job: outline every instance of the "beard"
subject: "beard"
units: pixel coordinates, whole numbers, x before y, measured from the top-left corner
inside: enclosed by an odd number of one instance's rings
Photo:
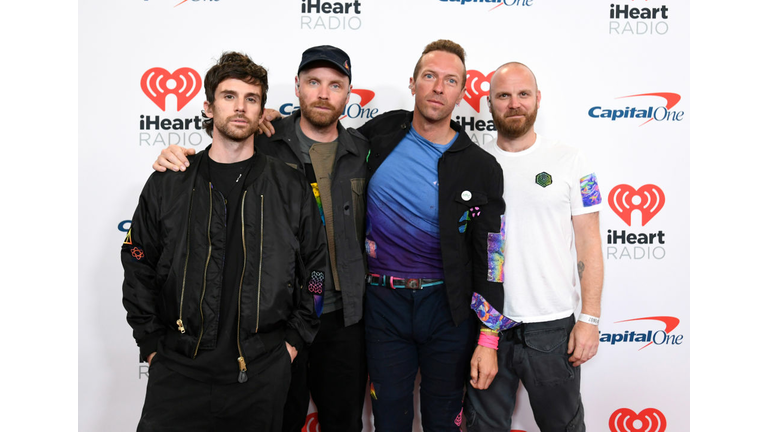
[[[258,124],[250,121],[246,118],[242,116],[232,116],[219,121],[214,120],[214,126],[223,137],[236,142],[241,142],[252,136],[256,131],[258,127]],[[231,125],[230,121],[237,118],[247,120],[247,128],[238,128]]]
[[[312,104],[308,104],[304,101],[300,99],[300,105],[301,115],[307,119],[311,125],[317,128],[324,128],[333,125],[343,113],[345,106],[343,103],[338,106],[335,106],[327,102],[316,102]],[[328,109],[330,111],[322,111],[311,109],[315,107],[323,107]]]
[[[533,110],[527,113],[521,110],[507,110],[502,113],[497,113],[495,110],[491,109],[492,116],[498,135],[510,139],[516,139],[523,136],[530,131],[536,121],[538,108],[534,108]],[[516,115],[523,115],[524,119],[509,118]]]
[[[225,138],[237,142],[241,142],[248,138],[255,133],[258,128],[258,120],[253,122],[243,115],[235,115],[222,119],[221,116],[217,115],[217,109],[215,104],[211,104],[211,109],[213,113],[213,127]],[[244,128],[238,128],[231,125],[230,122],[234,119],[242,119],[247,122],[247,126]]]

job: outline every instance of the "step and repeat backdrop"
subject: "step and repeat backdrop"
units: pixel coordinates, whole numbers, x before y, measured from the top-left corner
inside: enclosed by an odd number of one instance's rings
[[[536,75],[542,96],[536,132],[583,149],[595,168],[605,204],[600,216],[605,272],[599,355],[582,367],[582,391],[588,431],[689,431],[689,364],[690,360],[689,201],[689,2],[672,0],[612,0],[581,2],[561,0],[284,0],[125,0],[118,2],[81,0],[79,12],[79,430],[84,431],[135,431],[148,377],[146,364],[141,364],[121,302],[122,270],[118,255],[140,192],[160,151],[171,143],[202,151],[210,142],[201,124],[204,95],[200,80],[223,51],[242,51],[267,68],[271,77],[267,106],[288,115],[299,107],[292,87],[302,51],[311,46],[329,43],[345,50],[352,59],[352,95],[341,122],[351,128],[389,110],[414,107],[407,84],[423,47],[435,39],[451,39],[467,49],[467,93],[452,115],[476,143],[492,141],[496,133],[487,105],[489,80],[496,67],[511,60],[527,64]],[[537,432],[524,387],[519,390],[512,431]],[[320,431],[311,405],[305,430]],[[369,400],[364,415],[366,432],[373,430]],[[417,414],[413,431],[421,431]]]

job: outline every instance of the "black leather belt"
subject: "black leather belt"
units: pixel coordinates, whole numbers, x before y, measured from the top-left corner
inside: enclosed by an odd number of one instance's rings
[[[403,278],[374,274],[368,274],[366,277],[366,283],[373,285],[389,287],[395,289],[401,288],[410,289],[422,289],[426,287],[442,284],[444,279],[414,278]]]

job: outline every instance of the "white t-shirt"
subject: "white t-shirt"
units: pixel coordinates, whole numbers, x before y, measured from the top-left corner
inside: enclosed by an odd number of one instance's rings
[[[579,296],[575,258],[572,252],[574,237],[571,216],[599,211],[601,199],[594,173],[579,149],[548,140],[538,134],[535,144],[522,152],[507,152],[500,149],[494,141],[481,146],[496,158],[503,169],[504,178],[505,222],[506,243],[504,253],[504,288],[505,292],[504,315],[516,321],[529,322],[540,322],[554,320],[570,316],[578,306]]]

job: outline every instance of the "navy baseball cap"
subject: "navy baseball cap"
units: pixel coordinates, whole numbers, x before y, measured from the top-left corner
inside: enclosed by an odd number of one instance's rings
[[[336,47],[328,45],[323,45],[310,48],[304,51],[298,70],[300,72],[307,67],[310,63],[318,61],[324,61],[329,62],[336,66],[340,71],[349,77],[351,82],[351,63],[348,55],[342,50]]]

